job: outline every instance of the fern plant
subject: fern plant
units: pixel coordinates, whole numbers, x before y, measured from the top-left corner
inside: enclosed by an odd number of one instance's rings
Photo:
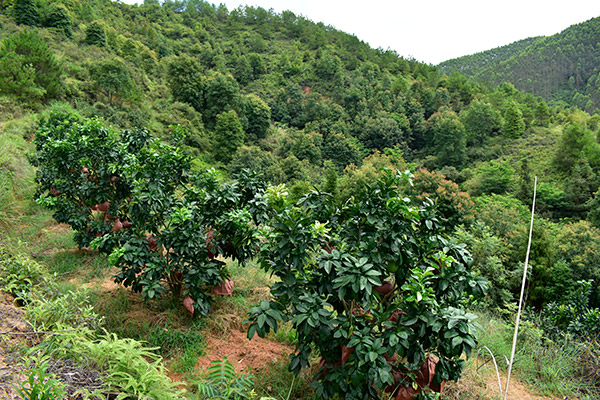
[[[26,400],[52,400],[65,398],[66,392],[62,383],[54,375],[47,372],[50,358],[39,354],[25,360],[25,367],[28,371],[28,376],[26,381],[14,386],[21,399]]]
[[[198,383],[198,390],[197,399],[251,399],[255,397],[255,393],[251,388],[254,384],[251,375],[242,375],[238,376],[233,365],[228,360],[226,356],[224,359],[212,361],[207,371],[206,382],[202,382]]]

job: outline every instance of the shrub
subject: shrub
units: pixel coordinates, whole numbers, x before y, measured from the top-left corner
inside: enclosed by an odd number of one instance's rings
[[[480,297],[485,289],[485,280],[475,277],[469,267],[471,258],[465,247],[444,237],[440,232],[440,223],[430,201],[414,207],[400,192],[409,174],[395,174],[388,170],[377,180],[365,186],[342,211],[334,206],[329,195],[313,192],[277,214],[260,255],[263,268],[272,272],[280,280],[271,287],[272,300],[263,302],[250,311],[248,336],[263,336],[271,330],[276,330],[280,321],[290,321],[299,334],[297,348],[291,359],[290,369],[296,373],[308,365],[310,354],[316,350],[322,358],[314,385],[320,398],[329,398],[338,395],[348,399],[377,397],[382,389],[397,392],[429,387],[439,391],[443,381],[458,379],[464,366],[463,353],[469,356],[476,343],[472,321],[474,317],[461,309],[467,300]],[[415,378],[419,369],[427,369],[429,379]]]
[[[116,132],[106,127],[97,119],[81,120],[76,116],[57,111],[42,122],[36,138],[37,155],[33,159],[39,168],[37,178],[39,185],[37,200],[52,209],[56,220],[70,225],[75,232],[74,240],[80,247],[89,246],[110,254],[109,261],[122,270],[114,279],[140,293],[147,300],[157,298],[169,290],[175,298],[182,296],[200,315],[210,311],[210,290],[227,278],[225,264],[217,254],[243,262],[253,255],[255,242],[255,224],[264,213],[263,204],[254,198],[266,188],[261,180],[246,172],[240,174],[240,183],[220,184],[214,172],[190,179],[190,160],[181,149],[151,138],[146,130]],[[172,137],[177,146],[184,140],[184,129],[174,129]]]
[[[2,285],[2,290],[9,293],[18,298],[25,300],[29,298],[32,291],[38,290],[40,287],[47,288],[51,285],[48,268],[22,255],[14,248],[4,241],[0,241],[0,285]]]
[[[576,337],[584,339],[595,339],[600,337],[600,309],[596,308],[589,308],[589,301],[592,285],[591,281],[579,281],[576,288],[565,297],[564,301],[560,302],[553,302],[546,305],[541,313],[542,325],[546,334],[551,337],[556,337],[558,333],[563,334],[568,333]]]
[[[62,398],[67,394],[62,383],[52,374],[47,372],[49,366],[48,357],[38,356],[26,359],[25,367],[28,372],[28,377],[26,381],[14,387],[22,400],[52,400]]]
[[[465,184],[471,194],[478,196],[484,194],[502,194],[510,189],[513,179],[515,171],[506,163],[492,161],[488,162],[482,163],[475,168],[473,172],[474,174],[473,178],[469,179]]]

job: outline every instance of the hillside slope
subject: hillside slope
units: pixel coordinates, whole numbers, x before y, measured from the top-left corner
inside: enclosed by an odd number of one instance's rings
[[[552,36],[530,38],[494,49],[440,63],[439,68],[446,73],[458,72],[493,84],[509,82],[519,89],[543,97],[547,100],[560,101],[583,108],[590,113],[600,106],[600,82],[599,78],[600,50],[600,18],[594,18],[582,23],[574,25]]]

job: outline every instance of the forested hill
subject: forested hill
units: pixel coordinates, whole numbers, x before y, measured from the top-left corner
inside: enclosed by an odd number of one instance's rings
[[[28,114],[34,122],[45,108],[60,100],[58,107],[72,107],[84,117],[99,117],[116,128],[146,128],[157,136],[169,139],[176,124],[185,127],[187,151],[194,156],[195,168],[214,167],[231,177],[245,168],[261,171],[271,183],[288,185],[297,196],[340,175],[346,196],[370,173],[390,164],[440,171],[475,194],[517,192],[519,179],[528,180],[527,174],[542,173],[546,178],[549,190],[544,201],[551,217],[584,217],[590,209],[600,167],[596,141],[597,119],[548,105],[542,99],[504,84],[492,89],[458,74],[445,75],[435,67],[403,58],[391,51],[371,48],[356,37],[285,11],[280,14],[250,6],[231,10],[199,0],[147,2],[139,6],[110,1],[70,0],[16,0],[1,3],[0,88],[3,122]],[[581,129],[590,129],[585,143],[564,142],[561,146],[580,146],[575,149],[558,148],[558,140],[544,140],[544,150],[553,163],[534,162],[526,175],[518,177],[513,173],[528,151],[521,142],[536,132],[557,138],[545,129],[561,132],[566,122],[576,122]],[[578,37],[598,21],[569,29],[555,38]],[[521,50],[544,48],[552,38],[539,38]],[[491,186],[480,175],[488,173],[498,176]],[[507,164],[504,170],[493,172],[495,159]],[[576,47],[594,48],[590,38]],[[584,172],[594,179],[579,179]],[[509,51],[498,50],[497,59]],[[573,168],[580,161],[583,169]],[[585,181],[585,188],[574,188]]]
[[[561,32],[551,36],[525,39],[502,47],[446,61],[440,64],[439,68],[445,73],[460,72],[481,81],[497,84],[509,82],[515,85],[518,89],[544,97],[547,101],[562,101],[579,107],[591,112],[600,107],[600,18],[594,18],[587,21],[570,27]]]
[[[439,64],[438,67],[441,71],[449,75],[454,72],[458,72],[464,75],[471,77],[478,74],[481,69],[493,63],[499,64],[519,54],[538,40],[544,38],[539,36],[525,39],[503,46],[498,47],[493,49],[471,55],[468,55],[445,61]]]

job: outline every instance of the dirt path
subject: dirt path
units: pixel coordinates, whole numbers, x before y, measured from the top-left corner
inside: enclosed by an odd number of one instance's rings
[[[23,367],[16,362],[19,355],[16,348],[25,344],[25,337],[21,335],[12,335],[9,333],[21,333],[30,332],[31,328],[25,321],[25,312],[21,309],[14,306],[12,296],[0,291],[0,393],[0,399],[20,399],[12,384],[18,384],[26,379],[22,373]]]
[[[506,383],[507,375],[506,371],[500,371],[500,389],[498,381],[498,376],[494,367],[491,361],[483,365],[480,361],[479,365],[480,367],[478,372],[475,364],[473,368],[478,376],[479,382],[482,386],[484,398],[489,399],[497,399],[501,398],[501,392],[506,389]],[[521,382],[515,377],[515,376],[511,376],[510,386],[507,399],[510,400],[558,400],[560,398],[543,396],[533,393],[531,389]]]

